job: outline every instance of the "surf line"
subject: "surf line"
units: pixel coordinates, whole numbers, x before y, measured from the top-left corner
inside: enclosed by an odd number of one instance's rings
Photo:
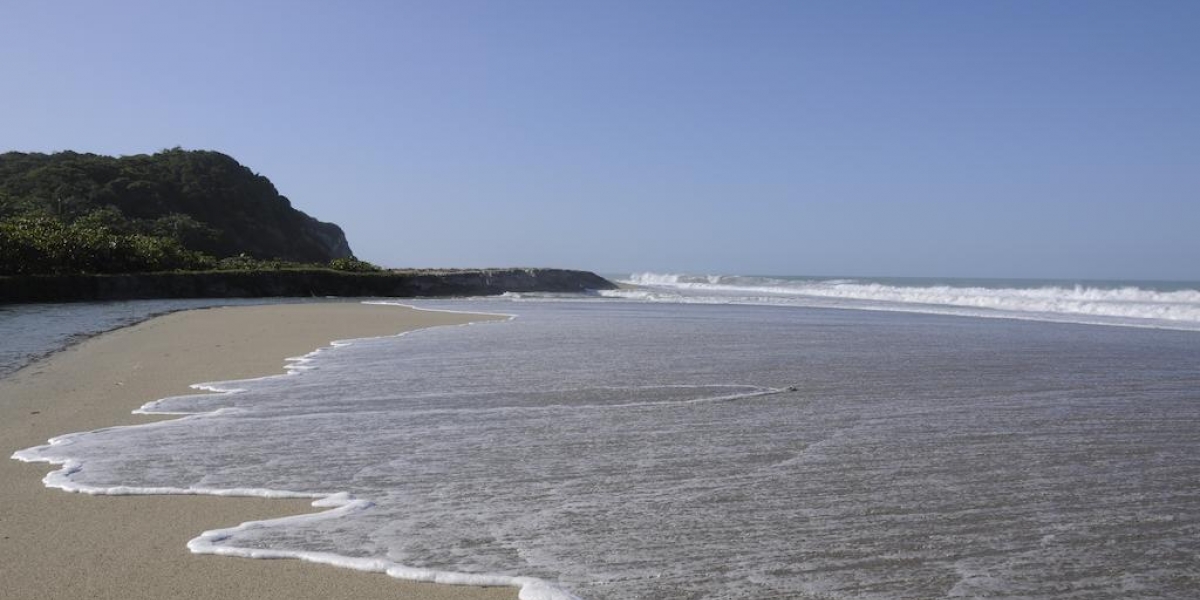
[[[44,444],[15,452],[10,457],[23,462],[44,462],[61,467],[42,478],[45,487],[92,495],[203,495],[223,497],[240,497],[312,499],[311,507],[325,509],[314,513],[245,522],[233,527],[205,531],[186,544],[191,553],[266,559],[295,558],[303,561],[385,574],[398,579],[444,584],[518,588],[519,600],[583,600],[577,596],[545,580],[532,577],[465,573],[412,567],[384,559],[356,558],[325,552],[241,547],[223,544],[240,532],[287,524],[310,523],[333,518],[340,518],[371,509],[375,504],[367,499],[356,498],[347,492],[316,493],[262,488],[226,488],[153,486],[94,486],[75,481],[72,477],[86,467],[82,461],[69,457],[47,456],[46,450],[73,445],[78,438],[94,433],[134,428],[163,426],[169,422],[234,413],[239,409],[225,408],[201,412],[175,412],[156,409],[166,398],[149,402],[134,410],[134,414],[157,415],[179,415],[177,419],[111,427],[56,436]],[[222,383],[228,384],[285,377],[313,368],[310,364],[319,353],[347,346],[362,340],[401,337],[413,332],[447,325],[420,328],[391,335],[338,340],[299,357],[285,359],[285,373]],[[518,318],[516,314],[489,313],[433,309],[386,301],[369,301],[362,304],[401,306],[420,311],[505,317],[505,322]],[[217,383],[202,383],[189,386],[200,391],[222,394],[242,393],[246,389]],[[485,321],[471,321],[457,326],[472,326]]]

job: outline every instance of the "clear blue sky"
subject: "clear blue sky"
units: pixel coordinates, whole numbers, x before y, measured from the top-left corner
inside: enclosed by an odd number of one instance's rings
[[[241,2],[93,1],[5,2],[0,10],[0,150],[145,153],[176,146],[224,151],[273,181],[302,211],[343,225],[359,257],[390,266],[567,266],[614,272],[645,270],[700,273],[1200,279],[1200,2],[768,2],[511,2]]]

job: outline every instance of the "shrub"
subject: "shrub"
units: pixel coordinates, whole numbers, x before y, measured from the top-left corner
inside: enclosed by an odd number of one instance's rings
[[[213,258],[186,249],[172,238],[136,234],[120,234],[94,222],[81,221],[68,225],[47,217],[0,220],[0,275],[104,273],[116,273],[209,268],[214,262]]]
[[[334,270],[349,272],[382,272],[382,268],[371,263],[354,258],[339,258],[331,260],[328,264],[328,267]]]

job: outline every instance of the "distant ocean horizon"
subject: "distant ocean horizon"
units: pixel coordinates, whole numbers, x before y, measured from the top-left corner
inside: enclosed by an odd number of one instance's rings
[[[712,277],[729,277],[733,278],[826,281],[848,281],[873,282],[915,287],[934,285],[947,285],[959,287],[996,287],[1017,288],[1062,287],[1072,288],[1077,286],[1104,289],[1128,287],[1138,287],[1149,290],[1168,291],[1200,288],[1200,279],[1060,277],[1025,277],[896,275],[792,274],[748,272],[693,271],[687,270],[624,270],[620,271],[596,271],[599,275],[614,281],[627,281],[631,278],[644,275],[706,279]]]
[[[624,289],[599,293],[604,296],[656,302],[718,304],[750,304],[910,312],[992,318],[1007,318],[1088,324],[1192,330],[1200,330],[1200,281],[972,278],[780,276],[636,272],[631,274],[606,276],[625,285]]]

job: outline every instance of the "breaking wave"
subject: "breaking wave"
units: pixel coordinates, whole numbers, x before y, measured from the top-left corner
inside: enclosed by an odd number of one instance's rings
[[[631,275],[622,282],[633,287],[601,293],[606,296],[648,301],[691,303],[789,305],[801,306],[914,312],[1191,330],[1200,330],[1200,288],[1180,284],[1152,287],[1148,284],[1077,284],[1054,282],[1012,282],[1004,280],[963,281],[955,280],[890,280],[694,275],[641,273]]]

